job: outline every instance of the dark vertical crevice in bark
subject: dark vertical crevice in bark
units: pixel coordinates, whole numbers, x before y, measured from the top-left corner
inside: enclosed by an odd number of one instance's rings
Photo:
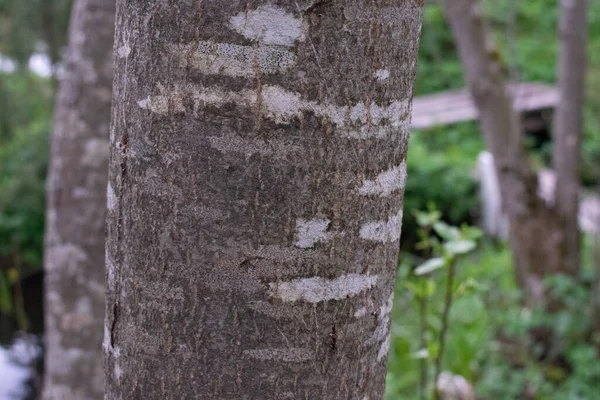
[[[106,195],[112,76],[112,51],[115,5],[114,0],[77,0],[72,11],[68,50],[64,75],[57,98],[54,129],[47,185],[47,211],[45,244],[46,354],[44,399],[103,399],[103,384],[102,349],[104,305],[104,249],[106,206]]]
[[[405,177],[411,102],[422,10],[418,1],[367,0],[274,2],[176,2],[125,0],[118,2],[114,99],[108,194],[107,285],[106,399],[298,399],[381,399],[383,394]]]

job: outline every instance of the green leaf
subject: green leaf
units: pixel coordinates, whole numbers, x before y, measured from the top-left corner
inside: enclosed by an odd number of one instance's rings
[[[419,226],[424,227],[430,226],[438,221],[441,217],[441,213],[438,211],[432,210],[434,211],[426,212],[418,211],[414,211],[415,218]]]
[[[445,250],[449,253],[453,255],[460,254],[464,254],[469,252],[475,249],[476,245],[475,241],[469,240],[457,240],[446,243],[444,246]]]
[[[421,349],[411,354],[411,358],[414,359],[428,359],[429,357],[429,350],[425,348],[426,349]]]
[[[433,229],[434,229],[436,233],[446,240],[454,240],[460,237],[460,230],[457,228],[449,225],[442,221],[438,221],[433,225]]]
[[[417,267],[414,272],[416,276],[424,275],[443,267],[446,265],[445,260],[442,258],[436,257],[438,258],[433,258],[428,260]]]
[[[465,224],[461,228],[461,234],[464,239],[475,240],[476,240],[483,236],[483,234],[482,230],[476,227],[469,226]]]

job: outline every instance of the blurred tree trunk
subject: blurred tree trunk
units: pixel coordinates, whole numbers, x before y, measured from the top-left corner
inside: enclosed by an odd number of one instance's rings
[[[112,47],[114,28],[114,0],[77,0],[72,11],[68,52],[64,75],[57,98],[54,129],[47,185],[47,210],[45,250],[46,343],[44,399],[101,399],[103,395],[102,349],[104,304],[104,251],[107,173],[112,77]]]
[[[553,164],[557,177],[556,186],[555,207],[563,232],[564,239],[561,243],[561,252],[564,272],[572,276],[577,276],[579,271],[580,255],[579,202],[579,193],[581,185],[579,175],[581,139],[583,132],[583,112],[587,55],[587,0],[561,0],[561,8],[559,32],[560,48],[558,63],[558,82],[560,93],[560,101],[556,109],[553,130]]]
[[[509,218],[510,243],[513,250],[517,281],[524,291],[526,303],[530,305],[542,305],[544,301],[543,277],[565,271],[560,245],[563,238],[563,233],[555,214],[537,194],[538,188],[537,176],[531,165],[524,147],[522,136],[522,128],[519,116],[514,110],[498,52],[490,36],[477,0],[441,0],[444,5],[447,18],[455,39],[470,90],[480,115],[480,123],[488,147],[494,156],[504,210]]]
[[[261,2],[166,2],[158,0],[119,0],[117,15],[115,82],[108,197],[106,350],[106,399],[178,399],[383,399],[392,302],[401,222],[412,93],[416,67],[422,8],[422,0],[387,1],[371,0]]]

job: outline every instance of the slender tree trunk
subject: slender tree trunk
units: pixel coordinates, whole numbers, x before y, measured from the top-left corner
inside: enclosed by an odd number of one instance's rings
[[[576,277],[579,273],[580,253],[580,233],[578,221],[580,180],[579,175],[581,139],[583,128],[583,106],[584,100],[587,45],[587,0],[561,0],[561,11],[559,31],[560,45],[560,53],[558,63],[558,81],[560,93],[560,102],[556,110],[553,132],[553,165],[557,175],[555,207],[563,232],[563,240],[561,244],[563,272]]]
[[[541,305],[544,301],[542,277],[562,271],[559,245],[562,239],[562,233],[557,220],[553,213],[537,195],[537,179],[524,148],[522,137],[522,128],[518,114],[513,109],[498,52],[489,34],[477,0],[441,0],[444,5],[449,24],[454,35],[469,87],[480,114],[480,123],[488,146],[494,157],[500,188],[503,207],[509,219],[510,231],[510,242],[513,251],[517,280],[525,292],[526,302],[531,305]]]
[[[115,83],[108,198],[107,303],[105,345],[106,399],[381,399],[384,391],[393,290],[400,233],[413,82],[415,75],[422,8],[422,0],[371,0],[248,2],[167,2],[156,0],[118,0]]]
[[[45,257],[46,343],[44,399],[101,399],[103,395],[102,347],[104,304],[104,251],[107,173],[112,77],[112,47],[114,28],[115,0],[77,0],[72,11],[69,44],[64,76],[58,95],[47,188],[47,208]]]

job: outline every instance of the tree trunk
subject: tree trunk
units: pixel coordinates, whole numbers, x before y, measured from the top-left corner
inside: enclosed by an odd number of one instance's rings
[[[545,276],[561,272],[563,268],[561,262],[559,246],[562,239],[562,233],[555,215],[537,195],[537,177],[530,163],[524,148],[522,137],[522,128],[518,114],[513,109],[512,102],[503,73],[498,52],[489,36],[481,10],[476,0],[442,0],[450,27],[454,36],[470,90],[480,115],[480,123],[488,147],[493,154],[497,170],[503,207],[509,219],[510,242],[514,256],[515,269],[518,283],[524,291],[526,303],[530,305],[542,305],[545,300],[542,280]]]
[[[107,306],[105,344],[106,399],[381,399],[384,391],[392,300],[400,232],[413,83],[415,75],[422,8],[422,0],[369,0],[258,2],[167,2],[156,0],[119,0],[117,10],[115,85],[108,196]]]
[[[104,304],[104,251],[107,173],[112,77],[112,50],[115,5],[113,0],[77,0],[72,11],[69,46],[64,75],[58,95],[47,187],[47,208],[45,258],[46,343],[44,399],[103,399],[102,347]]]
[[[587,37],[587,0],[561,0],[561,11],[559,31],[560,43],[560,54],[558,62],[558,81],[560,93],[560,101],[556,110],[553,131],[553,164],[557,177],[556,186],[555,207],[563,232],[563,240],[561,244],[563,272],[576,277],[579,272],[580,255],[579,202],[580,181],[579,174],[581,141],[583,128],[583,108],[584,102]]]

